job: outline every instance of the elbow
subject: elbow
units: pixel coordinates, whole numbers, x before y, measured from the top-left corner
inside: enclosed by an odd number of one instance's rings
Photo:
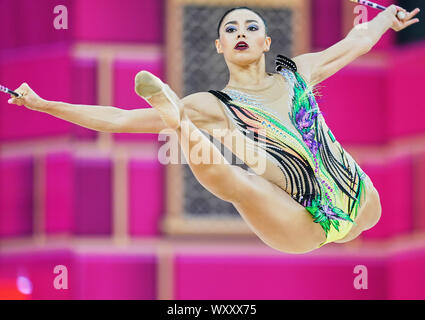
[[[373,47],[376,42],[374,41],[373,36],[373,35],[366,31],[368,27],[368,23],[362,23],[364,24],[360,24],[353,28],[353,29],[347,36],[354,45],[355,47],[359,49],[365,53],[369,52]]]
[[[372,36],[366,33],[362,30],[355,29],[361,27],[359,24],[356,28],[355,27],[347,37],[350,43],[352,48],[361,55],[367,53],[372,49],[375,44],[375,43]]]

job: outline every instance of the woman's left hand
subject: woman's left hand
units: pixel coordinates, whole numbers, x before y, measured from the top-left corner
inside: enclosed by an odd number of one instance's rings
[[[421,9],[417,8],[411,12],[408,12],[404,9],[400,7],[395,5],[390,5],[385,11],[381,13],[385,15],[392,21],[391,28],[395,31],[400,31],[408,27],[413,24],[420,22],[418,18],[412,19],[421,11],[419,10]],[[405,18],[401,20],[397,16],[398,12],[400,12],[400,11],[404,12],[406,16]]]

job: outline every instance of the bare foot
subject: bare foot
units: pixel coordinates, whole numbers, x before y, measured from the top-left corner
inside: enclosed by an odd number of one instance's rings
[[[169,86],[161,81],[159,78],[147,71],[140,71],[135,78],[135,90],[137,94],[148,102],[153,107],[158,110],[161,118],[167,125],[169,128],[176,129],[180,126],[180,114],[181,102],[179,98]]]

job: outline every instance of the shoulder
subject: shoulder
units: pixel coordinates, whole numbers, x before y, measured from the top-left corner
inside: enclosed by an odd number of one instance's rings
[[[182,101],[185,108],[193,110],[204,113],[213,113],[220,105],[220,100],[211,93],[209,92],[196,92],[198,93],[191,94],[183,98]]]
[[[209,92],[196,92],[198,93],[191,94],[187,96],[182,99],[183,105],[185,111],[191,119],[199,119],[201,118],[205,121],[213,121],[224,120],[226,117],[220,100],[216,96]]]
[[[218,99],[215,96],[208,92],[198,92],[189,95],[183,98],[182,101],[183,102],[185,106],[192,107],[192,108],[199,107],[202,105],[210,104],[214,104],[218,103]]]

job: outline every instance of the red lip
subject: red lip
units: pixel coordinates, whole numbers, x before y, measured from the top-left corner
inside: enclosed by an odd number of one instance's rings
[[[242,41],[238,42],[234,48],[234,49],[239,50],[244,50],[249,48],[248,44],[246,42]],[[245,45],[240,47],[239,46],[239,45]]]

